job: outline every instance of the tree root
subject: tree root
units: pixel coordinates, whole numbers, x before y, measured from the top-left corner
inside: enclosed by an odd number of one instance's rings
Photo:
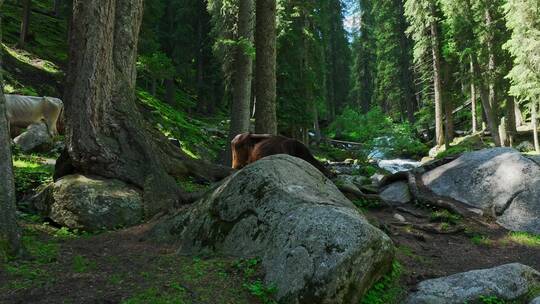
[[[415,229],[424,231],[429,233],[440,234],[454,234],[459,233],[464,231],[466,229],[462,226],[457,226],[447,230],[443,230],[437,227],[436,225],[432,224],[419,224],[407,222],[392,222],[389,224],[397,226],[410,226],[414,228]]]

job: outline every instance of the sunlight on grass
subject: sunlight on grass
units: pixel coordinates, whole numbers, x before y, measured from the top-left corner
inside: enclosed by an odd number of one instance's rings
[[[540,247],[540,235],[536,235],[524,232],[510,232],[507,237],[507,239],[513,242],[523,245],[531,247]]]
[[[57,74],[61,73],[60,68],[55,64],[50,61],[46,60],[40,59],[25,51],[20,49],[12,48],[4,44],[2,45],[8,54],[20,61],[27,64],[51,74]]]

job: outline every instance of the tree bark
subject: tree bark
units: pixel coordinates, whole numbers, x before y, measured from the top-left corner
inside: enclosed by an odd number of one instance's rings
[[[489,104],[489,108],[485,107],[486,114],[488,117],[488,125],[492,134],[493,139],[496,146],[502,146],[502,142],[499,135],[497,125],[497,111],[496,88],[495,80],[496,66],[494,48],[494,41],[493,26],[492,17],[488,7],[486,7],[485,12],[485,18],[486,26],[488,29],[487,49],[488,53],[488,66],[487,77],[488,95],[487,104]]]
[[[165,86],[165,99],[166,103],[174,107],[176,102],[176,87],[174,79],[170,78],[167,79],[166,78],[164,82]]]
[[[431,35],[431,41],[433,62],[434,84],[435,112],[435,117],[436,145],[440,147],[444,144],[445,138],[443,128],[443,100],[442,95],[441,72],[441,59],[439,43],[439,37],[437,25],[437,21],[433,20],[430,25]]]
[[[505,125],[507,136],[507,142],[506,144],[511,147],[515,144],[514,143],[515,136],[517,132],[516,126],[515,105],[515,99],[512,97],[508,96],[507,98],[506,109],[506,121],[505,119],[506,127]]]
[[[470,72],[471,80],[470,84],[471,94],[471,108],[472,118],[471,116],[472,122],[472,132],[475,133],[478,131],[477,121],[476,102],[476,89],[475,84],[474,65],[472,55],[470,55]]]
[[[66,142],[69,158],[75,170],[80,173],[121,180],[138,187],[142,190],[146,216],[149,217],[178,203],[183,203],[188,200],[187,195],[178,187],[174,177],[192,175],[210,180],[219,178],[230,173],[222,168],[193,160],[169,143],[165,137],[146,123],[135,105],[135,84],[136,74],[135,63],[137,52],[138,34],[141,22],[143,9],[143,0],[74,0],[69,43],[70,47],[68,72],[65,97],[65,111],[67,123]]]
[[[27,39],[29,30],[29,26],[31,11],[31,0],[23,0],[23,5],[22,16],[20,32],[19,41],[18,43],[19,47],[24,48],[26,44]]]
[[[256,31],[255,35],[256,53],[256,114],[255,112],[256,122],[255,131],[258,133],[277,134],[276,95],[276,0],[256,0]]]
[[[56,17],[60,16],[60,12],[61,0],[54,0],[53,3],[53,13]]]
[[[235,69],[233,77],[233,98],[231,108],[231,122],[229,132],[229,141],[239,134],[249,132],[250,120],[251,83],[252,79],[252,59],[249,53],[247,52],[245,43],[253,44],[254,26],[254,9],[253,0],[239,0],[238,27],[238,41],[241,43],[236,47],[235,62]],[[231,165],[231,147],[227,144],[227,152],[225,155],[225,164]]]
[[[11,138],[9,132],[9,127],[6,110],[6,102],[3,90],[3,86],[1,54],[1,47],[0,49],[0,182],[0,240],[5,240],[7,244],[7,253],[11,256],[21,256],[24,252],[22,244],[22,233],[17,223],[15,189],[12,158],[11,151]],[[0,17],[0,43],[1,41],[1,27],[2,21]],[[0,6],[1,8],[4,0],[0,0]]]
[[[540,153],[540,146],[538,132],[537,116],[538,106],[538,100],[533,100],[532,103],[531,107],[532,119],[532,124],[533,132],[534,144],[536,153]]]

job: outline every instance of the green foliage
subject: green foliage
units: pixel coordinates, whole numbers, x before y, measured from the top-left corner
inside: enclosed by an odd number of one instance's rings
[[[162,52],[158,51],[148,55],[143,55],[139,56],[137,63],[137,67],[140,71],[149,75],[152,79],[157,80],[161,80],[174,77],[175,71],[172,60],[166,55]]]
[[[406,292],[404,287],[400,285],[400,278],[403,273],[403,268],[399,262],[394,261],[392,265],[392,271],[388,274],[384,276],[376,283],[371,288],[365,295],[360,304],[397,304]]]
[[[496,296],[480,296],[480,300],[482,304],[506,304],[507,302],[505,300],[501,299]]]
[[[484,235],[480,235],[476,234],[471,237],[471,242],[476,245],[478,246],[482,245],[484,246],[488,246],[492,244],[494,242],[489,237]]]
[[[380,201],[376,200],[366,199],[357,199],[352,201],[354,205],[363,210],[368,209],[380,208],[382,206],[381,205]]]
[[[169,293],[161,290],[155,287],[147,289],[140,293],[128,299],[121,302],[123,304],[144,304],[148,303],[157,304],[179,304],[188,303],[181,298],[185,297],[185,289],[179,290]]]
[[[276,287],[271,286],[269,287],[267,286],[259,280],[249,283],[245,283],[244,286],[250,293],[258,298],[264,304],[277,304],[277,302],[272,298],[273,296],[277,291]]]
[[[24,194],[29,192],[44,184],[51,182],[54,169],[51,165],[43,165],[41,157],[33,156],[15,155],[14,158],[14,174],[16,190],[17,194]]]
[[[535,247],[539,248],[540,246],[540,235],[533,234],[524,232],[510,232],[507,238],[512,241],[519,244],[531,247]]]
[[[173,107],[152,96],[147,92],[142,90],[138,90],[137,95],[140,102],[151,110],[152,115],[151,120],[158,129],[167,136],[175,138],[179,140],[183,151],[189,155],[196,158],[201,158],[201,153],[204,152],[210,153],[210,158],[214,157],[225,145],[224,140],[209,135],[205,129],[207,125],[201,121],[190,117],[184,112]],[[180,101],[183,102],[190,102],[188,101]]]
[[[430,218],[431,221],[436,222],[444,222],[452,224],[457,224],[461,220],[461,216],[457,214],[452,213],[446,210],[438,210],[440,211],[435,211],[431,213]]]
[[[374,148],[386,154],[386,156],[407,156],[411,157],[424,155],[427,151],[427,147],[414,136],[412,127],[407,123],[396,124],[377,106],[364,115],[350,108],[345,109],[343,113],[338,117],[330,127],[330,136],[336,138],[340,138],[366,144],[366,149],[370,150]]]
[[[97,265],[95,261],[89,260],[89,259],[85,257],[80,255],[77,255],[73,257],[73,261],[72,268],[74,272],[79,273],[85,273],[91,271],[96,268]]]

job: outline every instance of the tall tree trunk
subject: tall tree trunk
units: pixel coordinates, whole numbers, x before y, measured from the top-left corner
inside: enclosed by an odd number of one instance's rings
[[[532,101],[531,109],[532,117],[532,124],[534,141],[535,151],[540,154],[540,146],[538,132],[537,116],[538,106],[538,100],[533,100],[535,101]]]
[[[22,237],[22,233],[17,223],[15,189],[12,158],[11,151],[11,139],[9,129],[9,124],[7,119],[6,102],[3,90],[3,86],[1,54],[2,48],[0,48],[0,182],[0,240],[5,240],[7,243],[7,253],[11,256],[19,256],[23,254]],[[1,27],[2,21],[0,16],[0,43],[1,41]],[[4,1],[0,0],[0,9]]]
[[[507,98],[506,109],[506,119],[505,121],[506,125],[507,141],[508,139],[507,145],[511,147],[514,145],[514,141],[516,133],[517,133],[516,125],[515,106],[515,101],[513,97],[508,96]]]
[[[253,0],[239,0],[238,27],[238,39],[241,43],[236,47],[235,62],[235,72],[233,76],[233,98],[231,108],[231,122],[229,132],[229,141],[239,134],[249,132],[250,122],[250,105],[251,95],[252,73],[252,58],[247,52],[245,43],[253,44],[254,20],[254,9]],[[225,157],[225,164],[231,165],[231,146],[227,145]]]
[[[437,23],[435,20],[430,23],[431,37],[431,42],[433,62],[434,84],[435,112],[435,121],[436,145],[440,147],[444,144],[445,138],[443,128],[443,101],[442,94],[441,71],[441,59],[439,43],[439,37]],[[433,14],[434,12],[434,6],[433,8]]]
[[[472,132],[475,133],[478,131],[477,121],[476,102],[476,89],[475,84],[474,65],[472,55],[470,55],[470,72],[471,80],[470,84],[471,96],[471,102],[472,124]]]
[[[191,159],[169,143],[165,137],[146,123],[135,105],[135,86],[136,74],[135,63],[137,52],[138,35],[143,11],[143,0],[74,0],[70,36],[69,66],[65,94],[65,111],[67,123],[66,142],[69,159],[76,172],[121,180],[142,189],[146,216],[150,216],[174,205],[188,201],[187,195],[178,187],[174,177],[192,175],[209,179],[222,177],[230,172],[223,168],[217,167]]]
[[[165,79],[164,83],[165,87],[165,100],[169,105],[174,106],[176,105],[176,87],[174,79],[168,78],[169,79]]]
[[[255,115],[256,119],[256,124],[255,129],[256,133],[260,133],[277,134],[276,97],[276,0],[256,0],[256,31],[255,35],[256,53],[256,111]]]
[[[488,7],[486,7],[485,12],[485,20],[488,31],[489,38],[487,40],[488,62],[487,80],[488,92],[488,98],[487,102],[489,105],[489,109],[485,108],[488,119],[489,120],[492,120],[491,124],[495,124],[494,126],[490,128],[494,142],[498,146],[502,146],[503,143],[500,138],[496,124],[498,121],[497,117],[498,107],[496,97],[496,87],[495,80],[496,66],[494,48],[494,40],[495,38],[493,32],[494,31],[493,26],[492,17]],[[491,123],[488,120],[488,125]]]
[[[54,0],[53,3],[53,14],[58,17],[59,15],[60,17],[60,10],[61,4],[61,0]]]
[[[19,42],[18,43],[19,47],[24,48],[26,44],[27,39],[29,30],[30,17],[31,13],[31,0],[23,0],[23,7],[21,25],[20,31]]]
[[[208,94],[205,94],[204,81],[204,69],[205,65],[204,58],[204,48],[203,27],[202,18],[199,18],[197,24],[197,71],[197,95],[199,104],[200,113],[208,114],[211,107],[209,103],[213,102],[208,98]]]

